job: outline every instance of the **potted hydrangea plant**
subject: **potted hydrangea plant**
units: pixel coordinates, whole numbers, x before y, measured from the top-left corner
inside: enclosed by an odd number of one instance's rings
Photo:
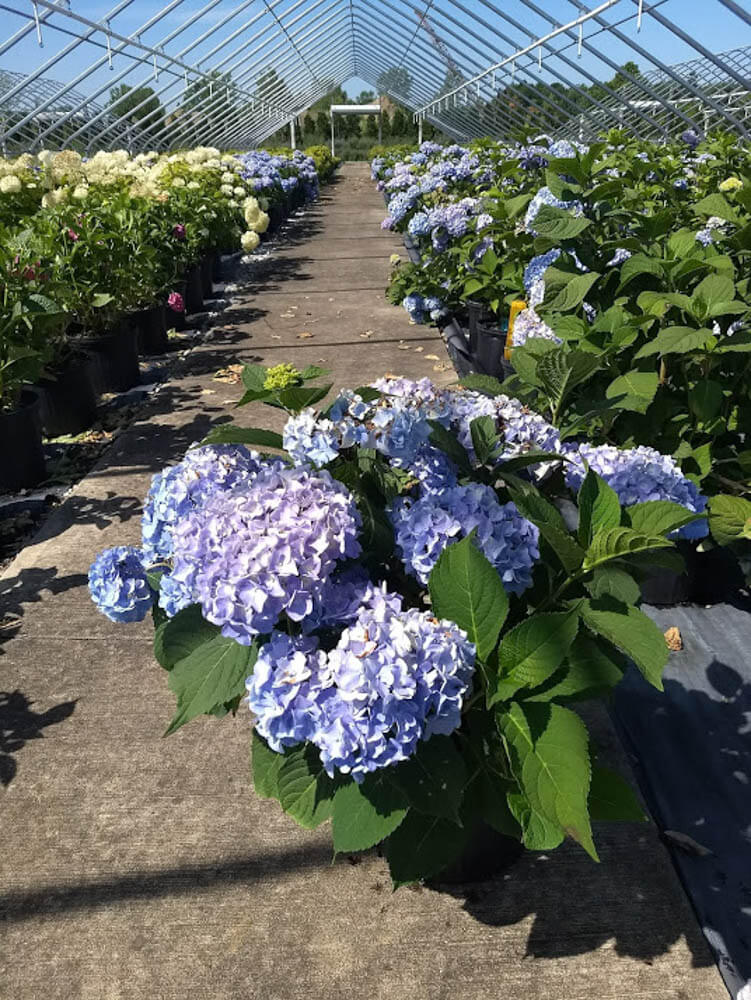
[[[393,377],[341,394],[321,413],[314,409],[332,387],[309,384],[324,371],[250,365],[244,370],[244,403],[261,400],[290,412],[283,434],[222,424],[180,462],[155,476],[144,506],[142,545],[104,551],[91,568],[90,589],[97,606],[114,621],[137,621],[154,614],[156,659],[165,669],[178,704],[167,734],[201,714],[247,716],[255,788],[307,829],[331,820],[334,851],[349,852],[381,847],[396,885],[471,870],[463,863],[473,844],[486,843],[489,828],[533,850],[550,850],[571,836],[596,860],[591,820],[641,819],[642,811],[624,778],[600,766],[575,702],[608,693],[621,679],[630,660],[657,689],[669,654],[663,634],[639,607],[641,581],[654,565],[675,564],[673,538],[687,526],[706,521],[704,501],[685,491],[648,501],[621,495],[594,471],[597,451],[564,449],[555,428],[528,408],[500,393],[498,382],[477,376],[449,389]]]

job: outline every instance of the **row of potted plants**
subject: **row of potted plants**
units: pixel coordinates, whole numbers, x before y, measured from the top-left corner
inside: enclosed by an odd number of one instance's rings
[[[286,156],[261,151],[231,157],[205,147],[179,154],[130,157],[125,152],[99,153],[87,161],[70,151],[0,161],[0,272],[3,276],[0,316],[0,437],[11,442],[0,463],[0,485],[10,490],[33,485],[45,477],[41,435],[78,434],[94,421],[98,393],[131,389],[139,380],[138,354],[161,354],[167,347],[167,327],[183,328],[185,312],[199,312],[218,274],[220,252],[250,251],[292,211],[318,195],[318,179],[314,158],[297,150]],[[330,174],[331,164],[317,155]]]
[[[374,160],[373,175],[389,201],[385,227],[399,229],[418,253],[395,266],[388,295],[404,305],[414,322],[432,321],[441,326],[461,366],[503,378],[504,391],[533,407],[555,425],[564,441],[583,433],[596,444],[651,447],[672,458],[698,489],[736,497],[739,512],[751,494],[751,457],[744,429],[751,425],[750,332],[751,292],[747,275],[751,240],[751,166],[747,151],[728,135],[703,140],[689,132],[676,143],[657,146],[614,133],[591,147],[542,139],[522,147],[483,142],[469,148],[424,144],[419,151]],[[739,584],[739,567],[722,562],[719,574],[712,577],[718,598]]]

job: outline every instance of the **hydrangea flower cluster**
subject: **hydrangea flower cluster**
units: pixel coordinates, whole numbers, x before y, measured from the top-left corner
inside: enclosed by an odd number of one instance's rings
[[[464,632],[452,623],[435,619],[429,613],[402,609],[400,596],[372,588],[351,624],[343,630],[335,648],[324,654],[314,636],[291,637],[277,631],[259,653],[252,677],[247,680],[247,703],[256,717],[256,729],[276,752],[307,741],[318,747],[324,768],[332,778],[337,770],[361,782],[367,774],[410,758],[419,743],[435,734],[449,734],[460,725],[462,704],[472,682],[475,649]]]
[[[440,493],[429,493],[414,501],[407,497],[397,498],[390,513],[395,532],[395,540],[407,570],[423,584],[427,584],[431,572],[445,547],[476,530],[475,543],[498,571],[506,591],[519,595],[530,586],[534,566],[539,557],[539,533],[537,527],[522,517],[513,503],[500,504],[494,491],[480,482],[446,489]]]
[[[100,553],[89,571],[89,588],[92,598],[98,609],[114,622],[127,623],[142,621],[153,605],[155,596],[149,585],[144,567],[143,554],[139,549],[129,546],[119,546]]]
[[[192,448],[179,464],[167,468],[154,476],[145,503],[142,519],[143,552],[148,564],[154,564],[171,558],[173,554],[173,531],[178,522],[203,505],[211,496],[230,491],[239,485],[251,482],[262,467],[260,456],[242,446],[222,445]]]
[[[356,557],[361,551],[357,536],[361,522],[353,499],[345,487],[324,471],[315,474],[305,467],[291,468],[272,466],[259,473],[250,485],[215,495],[178,523],[173,530],[174,552],[171,579],[189,599],[186,603],[200,603],[204,618],[222,627],[222,633],[247,646],[255,635],[269,633],[284,612],[292,621],[300,621],[312,611],[316,596],[339,561]]]
[[[535,195],[529,205],[525,215],[524,224],[526,231],[533,235],[537,235],[532,227],[534,220],[542,207],[546,205],[572,211],[573,216],[581,216],[583,213],[583,207],[580,201],[563,201],[554,196],[547,186],[540,189]]]
[[[571,460],[565,467],[566,482],[573,490],[578,490],[586,474],[585,460],[593,471],[603,478],[616,493],[622,506],[628,506],[652,500],[666,500],[679,504],[696,513],[704,512],[708,501],[681,471],[672,457],[645,446],[623,450],[611,445],[596,446],[584,443],[568,448],[567,452]],[[677,533],[681,538],[695,539],[705,537],[708,533],[707,519],[701,519],[684,526]]]

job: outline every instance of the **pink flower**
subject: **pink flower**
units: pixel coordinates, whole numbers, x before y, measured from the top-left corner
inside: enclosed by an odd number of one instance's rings
[[[184,240],[186,237],[186,230],[185,225],[181,224],[176,224],[173,228],[172,232],[175,237],[179,240]]]
[[[75,242],[79,239],[79,234],[72,229],[70,227],[67,231],[67,234],[70,239]]]
[[[183,298],[181,294],[177,292],[173,292],[168,296],[167,303],[168,307],[175,312],[180,313],[184,312],[185,307]]]

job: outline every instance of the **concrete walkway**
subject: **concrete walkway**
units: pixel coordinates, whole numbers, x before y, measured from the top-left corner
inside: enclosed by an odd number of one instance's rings
[[[338,385],[359,385],[386,371],[451,380],[437,333],[414,326],[382,296],[396,239],[378,230],[384,207],[363,165],[347,165],[339,180],[246,277],[211,341],[193,352],[180,376],[163,391],[0,578],[0,781],[0,1000],[455,1000],[642,1000],[723,1000],[727,996],[655,829],[638,826],[606,827],[596,832],[603,864],[596,866],[572,845],[549,856],[527,855],[506,876],[466,891],[390,890],[385,865],[375,856],[332,863],[328,831],[302,832],[271,802],[255,799],[248,776],[249,721],[242,711],[235,720],[198,719],[167,740],[160,738],[174,706],[164,675],[151,656],[151,626],[114,626],[93,609],[85,586],[88,566],[100,548],[138,541],[140,505],[152,474],[229,413],[240,388],[214,380],[215,371],[237,360],[328,364]],[[275,412],[261,407],[238,411],[244,422],[280,426]],[[606,752],[619,759],[612,732],[597,713]]]

